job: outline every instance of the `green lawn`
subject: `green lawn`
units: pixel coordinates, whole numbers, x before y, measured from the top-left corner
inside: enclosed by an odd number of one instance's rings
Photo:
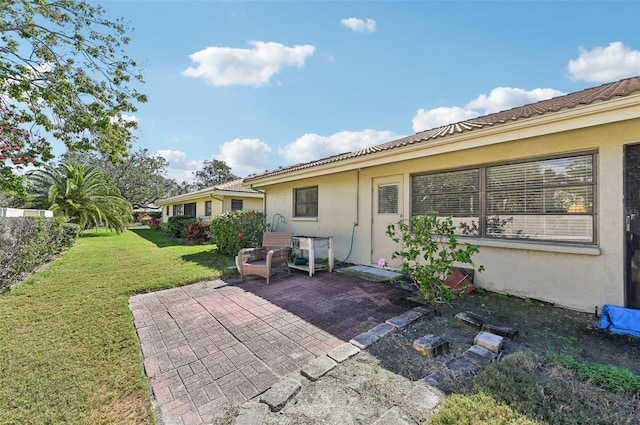
[[[171,242],[162,233],[146,229],[139,229],[118,235],[105,232],[89,232],[57,261],[11,292],[0,297],[0,424],[154,424],[149,391],[141,364],[139,345],[128,306],[128,298],[132,295],[217,278],[233,264],[232,259],[218,255],[212,245],[189,246]]]

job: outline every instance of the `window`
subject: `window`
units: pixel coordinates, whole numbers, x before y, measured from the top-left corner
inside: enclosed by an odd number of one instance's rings
[[[595,153],[561,158],[546,159],[433,174],[417,175],[412,177],[412,214],[417,215],[436,210],[440,216],[453,216],[459,234],[492,238],[520,239],[562,242],[595,243],[595,185],[594,177]]]
[[[231,202],[231,209],[232,211],[241,210],[243,209],[243,200],[239,199],[232,199]]]
[[[177,205],[173,205],[173,216],[183,215],[183,205],[181,204],[175,204]]]
[[[378,186],[378,214],[398,214],[398,184],[385,184]]]
[[[294,189],[294,217],[318,217],[318,186],[304,188]]]
[[[170,209],[169,206],[166,206],[166,214],[168,217],[170,213]]]
[[[184,204],[184,215],[190,217],[196,217],[196,203],[188,203]]]
[[[205,201],[205,216],[210,217],[212,214],[212,201]]]

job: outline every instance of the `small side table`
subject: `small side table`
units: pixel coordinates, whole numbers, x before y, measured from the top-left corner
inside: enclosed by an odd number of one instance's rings
[[[331,272],[333,272],[334,265],[333,246],[333,237],[309,236],[293,236],[293,251],[296,252],[299,257],[303,257],[304,251],[308,251],[308,265],[297,265],[289,262],[289,267],[301,270],[308,271],[310,278],[314,275],[316,271],[327,269]],[[327,251],[328,265],[320,264],[316,265],[315,260],[315,255],[317,249],[326,249]]]

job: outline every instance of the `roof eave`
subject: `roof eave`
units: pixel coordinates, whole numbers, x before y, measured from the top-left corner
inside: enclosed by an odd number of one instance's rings
[[[314,166],[280,174],[245,180],[246,184],[252,188],[259,188],[290,181],[365,168],[415,158],[415,151],[425,151],[424,156],[428,156],[533,137],[632,119],[640,118],[640,93],[627,96],[594,103],[506,123],[502,123],[470,131],[429,140],[425,140],[331,163]]]

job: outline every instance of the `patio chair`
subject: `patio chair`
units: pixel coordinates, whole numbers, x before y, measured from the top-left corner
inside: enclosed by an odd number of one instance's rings
[[[238,257],[238,270],[241,276],[242,281],[246,275],[256,275],[266,278],[268,284],[271,275],[279,271],[286,271],[290,275],[290,270],[288,266],[289,254],[291,250],[293,233],[287,232],[266,232],[263,236],[262,248],[248,248],[240,250]]]

